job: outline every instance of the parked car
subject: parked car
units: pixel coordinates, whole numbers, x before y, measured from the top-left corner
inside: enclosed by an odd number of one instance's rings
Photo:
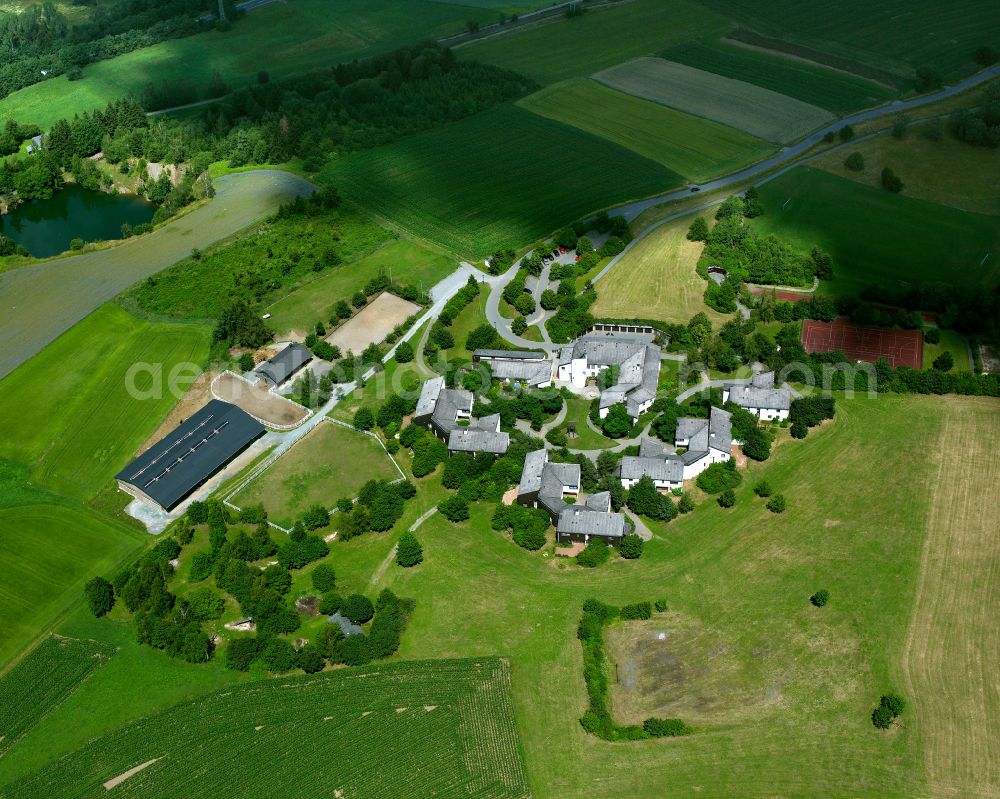
[[[564,254],[567,252],[566,248],[560,245],[558,248],[560,254]]]
[[[701,189],[697,186],[693,186],[695,187],[691,187],[690,192],[692,193],[699,192]]]

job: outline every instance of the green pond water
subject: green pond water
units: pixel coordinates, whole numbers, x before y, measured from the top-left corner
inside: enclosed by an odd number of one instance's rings
[[[26,248],[33,256],[42,258],[55,255],[70,249],[70,242],[76,238],[89,242],[122,238],[121,229],[124,222],[134,226],[152,220],[154,207],[138,197],[89,191],[74,184],[68,184],[48,199],[30,201],[22,204],[7,214],[0,216],[0,232]]]

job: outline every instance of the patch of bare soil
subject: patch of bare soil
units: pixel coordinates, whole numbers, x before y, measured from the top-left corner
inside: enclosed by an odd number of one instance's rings
[[[384,291],[357,314],[335,330],[326,338],[329,343],[340,348],[345,355],[349,352],[359,355],[369,344],[382,342],[393,329],[419,310],[420,306]]]
[[[239,407],[267,424],[282,426],[297,424],[306,418],[307,412],[304,408],[282,397],[270,392],[262,380],[252,384],[232,374],[222,374],[214,382],[212,386],[216,396]]]
[[[103,783],[103,787],[109,791],[146,768],[157,762],[161,758],[154,758],[143,763]]]
[[[211,389],[211,384],[218,373],[209,371],[201,374],[195,381],[153,434],[138,450],[136,455],[143,453],[163,438],[171,431],[203,407],[212,398]]]
[[[310,595],[297,599],[295,603],[296,611],[300,614],[314,617],[319,615],[319,597]]]

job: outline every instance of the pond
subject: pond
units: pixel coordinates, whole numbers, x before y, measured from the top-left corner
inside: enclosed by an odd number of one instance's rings
[[[108,194],[84,189],[74,184],[68,184],[48,199],[29,201],[0,217],[0,232],[26,248],[33,256],[41,258],[53,256],[70,249],[70,242],[77,237],[88,242],[121,238],[121,228],[124,223],[135,225],[148,222],[153,218],[154,206],[133,195]]]

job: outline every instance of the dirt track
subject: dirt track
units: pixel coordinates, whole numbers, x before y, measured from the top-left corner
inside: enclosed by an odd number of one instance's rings
[[[356,315],[334,331],[326,338],[329,343],[339,347],[344,355],[350,352],[358,356],[370,343],[380,343],[399,324],[415,313],[421,310],[420,306],[384,291]]]
[[[212,384],[212,389],[216,396],[241,408],[266,423],[278,426],[292,425],[304,420],[307,414],[302,407],[270,392],[262,382],[251,384],[231,374],[223,374]]]

